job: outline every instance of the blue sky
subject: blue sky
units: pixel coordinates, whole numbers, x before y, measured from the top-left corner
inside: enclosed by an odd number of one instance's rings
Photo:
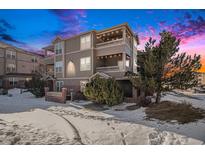
[[[86,31],[95,29],[98,30],[106,28],[126,22],[129,24],[133,31],[139,35],[140,41],[140,48],[143,49],[145,41],[146,42],[150,36],[159,40],[159,32],[165,29],[170,31],[179,38],[181,39],[181,50],[192,54],[196,53],[205,56],[205,10],[0,10],[0,40],[29,50],[36,51],[41,50],[41,48],[47,45],[54,39],[57,34],[63,37],[67,37]]]

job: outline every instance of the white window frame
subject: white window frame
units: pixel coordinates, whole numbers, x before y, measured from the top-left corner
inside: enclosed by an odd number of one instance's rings
[[[60,92],[64,85],[64,81],[56,81],[56,91]]]
[[[88,57],[84,57],[80,58],[80,71],[87,71],[91,70],[91,57],[90,56]]]
[[[63,65],[63,61],[57,61],[59,62],[55,62],[55,72],[58,73],[62,73]]]
[[[7,64],[6,71],[11,73],[11,72],[15,72],[16,71],[16,67],[15,64]],[[8,70],[9,67],[9,71]]]
[[[91,47],[91,34],[86,34],[88,35],[81,36],[80,41],[80,48],[81,50],[90,49]]]
[[[62,42],[58,42],[54,45],[55,51],[56,56],[57,55],[61,55],[62,53]]]
[[[36,56],[32,57],[32,60],[31,60],[33,63],[37,63],[37,57]]]
[[[9,79],[8,77],[9,83],[10,85],[15,86],[17,83],[18,82],[16,78],[12,77],[10,77]]]
[[[16,52],[15,51],[7,50],[6,53],[6,57],[10,59],[16,59]]]

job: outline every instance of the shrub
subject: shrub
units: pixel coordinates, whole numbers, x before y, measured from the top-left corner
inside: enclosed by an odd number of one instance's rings
[[[45,96],[45,90],[44,92],[45,83],[47,83],[43,80],[42,80],[40,76],[36,76],[32,77],[32,81],[31,79],[27,84],[27,87],[29,87],[29,91],[38,98],[38,97],[42,97]]]
[[[8,94],[8,90],[6,89],[0,89],[0,95],[7,95]]]
[[[99,77],[101,76],[97,75],[87,84],[85,88],[84,95],[89,99],[98,103],[105,104],[109,105],[110,106],[118,104],[122,102],[123,100],[123,94],[122,90],[117,82],[114,78],[105,79]]]

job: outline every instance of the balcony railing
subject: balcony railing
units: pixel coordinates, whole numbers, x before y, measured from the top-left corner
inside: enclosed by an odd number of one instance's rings
[[[45,57],[44,60],[45,64],[54,64],[54,56],[47,56],[49,57]]]
[[[96,71],[100,72],[113,71],[119,71],[119,66],[107,66],[103,67],[98,67],[97,66]]]
[[[123,39],[121,38],[122,39],[113,40],[105,42],[99,43],[96,44],[97,49],[99,47],[101,47],[113,45],[121,45],[123,43]]]

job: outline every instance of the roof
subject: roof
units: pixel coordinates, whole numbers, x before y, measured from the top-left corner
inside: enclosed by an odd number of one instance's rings
[[[118,28],[125,26],[134,37],[134,34],[130,27],[128,23],[124,23],[117,25],[101,30],[96,31],[98,30],[92,30],[85,32],[83,32],[73,36],[65,38],[61,38],[60,36],[56,36],[55,38],[52,42],[56,41],[55,40],[59,40],[59,39],[63,41],[71,39],[79,36],[87,34],[92,32],[99,33],[113,29],[117,28],[120,27]],[[47,49],[45,47],[42,49]]]
[[[54,45],[51,45],[44,47],[42,49],[48,50],[52,50],[50,51],[54,50]]]
[[[43,56],[38,53],[31,52],[23,49],[21,48],[16,47],[10,44],[0,41],[0,47],[3,48],[13,48],[19,52],[26,53],[24,54],[29,54],[39,56]]]
[[[98,33],[99,33],[113,29],[121,27],[126,27],[134,37],[134,34],[129,25],[127,24],[129,23],[121,23],[123,24],[116,25],[109,28],[108,28],[101,30],[95,31]]]
[[[103,72],[98,72],[89,77],[89,81],[90,80],[96,77],[97,76],[99,76],[106,79],[111,78],[111,76]]]

